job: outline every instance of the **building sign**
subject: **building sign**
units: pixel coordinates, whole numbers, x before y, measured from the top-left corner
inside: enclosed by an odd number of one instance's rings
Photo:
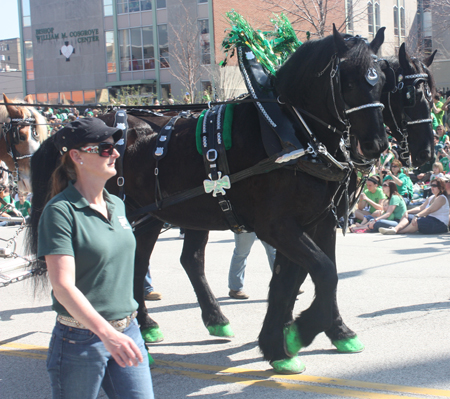
[[[57,40],[61,39],[66,40],[69,38],[74,38],[79,43],[88,43],[92,42],[99,41],[99,29],[92,29],[76,31],[72,31],[67,34],[67,32],[55,33],[53,28],[45,28],[43,29],[36,29],[36,38],[38,43],[42,43],[47,40]]]

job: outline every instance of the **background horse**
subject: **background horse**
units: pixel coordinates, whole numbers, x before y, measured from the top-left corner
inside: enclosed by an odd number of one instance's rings
[[[31,191],[30,170],[31,172],[30,160],[32,155],[36,152],[40,145],[48,136],[47,123],[46,118],[39,113],[36,109],[30,106],[14,106],[8,104],[20,103],[21,101],[17,99],[11,100],[3,93],[3,99],[6,105],[0,105],[0,126],[1,130],[0,149],[0,159],[4,161],[10,170],[18,174],[18,182],[19,190],[24,191]],[[31,97],[26,97],[25,102],[31,102]]]
[[[340,181],[327,181],[307,174],[294,166],[280,168],[269,173],[256,175],[235,183],[227,195],[237,215],[246,228],[277,249],[274,276],[271,280],[268,311],[258,340],[265,359],[279,372],[301,372],[304,368],[296,355],[300,348],[308,346],[319,332],[325,331],[340,341],[350,341],[356,336],[340,319],[335,300],[337,277],[334,255],[336,221],[332,211]],[[303,109],[315,115],[328,125],[346,128],[340,123],[349,119],[352,129],[352,150],[369,159],[379,156],[388,146],[379,101],[385,77],[372,55],[383,43],[383,35],[377,35],[370,47],[362,40],[355,38],[356,43],[350,49],[341,35],[334,31],[333,35],[321,40],[308,42],[301,46],[277,73],[276,90],[288,107],[292,106]],[[148,317],[143,300],[143,280],[147,271],[149,258],[164,220],[195,231],[185,238],[182,258],[183,267],[186,262],[202,263],[209,229],[225,230],[229,228],[215,197],[204,195],[154,212],[161,222],[151,225],[144,234],[138,236],[135,269],[135,298],[140,302],[139,321],[144,330],[154,327],[155,323]],[[192,118],[178,120],[173,132],[167,156],[159,163],[159,177],[162,196],[166,197],[202,185],[206,176],[202,157],[197,152],[194,136],[197,120]],[[261,128],[257,110],[253,104],[239,104],[235,109],[232,130],[233,145],[227,154],[231,174],[250,168],[267,158],[261,137]],[[125,194],[140,206],[155,202],[155,162],[152,156],[155,149],[155,135],[139,137],[125,152],[124,160]],[[45,194],[41,187],[47,188],[50,174],[56,166],[58,154],[50,138],[32,159],[34,196],[32,218],[31,241],[36,243],[36,229],[40,213],[45,203]],[[292,321],[292,308],[302,277],[302,271],[311,274],[317,295],[310,306],[286,330],[284,326]],[[320,123],[311,120],[310,124],[317,140],[324,144],[328,152],[334,157],[343,158],[340,134],[331,132]],[[198,276],[195,266],[186,269],[201,304],[207,296],[213,296],[203,275]],[[204,321],[210,331],[228,324],[219,310],[206,312],[202,309]],[[369,69],[376,71],[379,81],[373,86],[366,81]],[[296,134],[301,143],[307,141],[296,123]],[[336,67],[340,72],[339,82],[333,79]]]
[[[431,121],[432,94],[435,89],[433,77],[428,67],[432,64],[436,51],[423,60],[408,56],[404,43],[400,46],[398,58],[392,56],[387,59],[395,79],[395,85],[393,90],[384,91],[381,100],[385,106],[383,113],[384,121],[391,131],[392,136],[400,143],[405,152],[398,154],[404,159],[410,156],[412,165],[419,166],[434,159],[434,142]],[[387,76],[390,71],[386,71]]]

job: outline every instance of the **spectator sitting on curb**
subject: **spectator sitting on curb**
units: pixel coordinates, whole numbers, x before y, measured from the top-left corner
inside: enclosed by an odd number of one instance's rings
[[[382,202],[386,197],[383,192],[380,186],[380,176],[374,175],[368,178],[366,182],[366,188],[361,195],[358,204],[358,209],[355,210],[355,215],[356,219],[363,220],[364,216],[372,214],[378,210],[382,210]],[[364,209],[369,205],[369,211]]]
[[[409,210],[410,217],[402,218],[398,225],[386,228],[380,227],[379,232],[384,235],[405,234],[419,232],[423,234],[440,234],[448,232],[449,212],[449,202],[446,195],[445,184],[443,180],[438,177],[431,184],[432,196],[427,199],[421,206]]]

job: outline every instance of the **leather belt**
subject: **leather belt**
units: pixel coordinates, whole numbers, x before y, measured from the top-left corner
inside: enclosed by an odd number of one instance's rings
[[[119,320],[108,321],[109,324],[119,332],[123,332],[131,323],[137,316],[137,311],[134,311],[131,315]],[[85,329],[87,330],[89,329],[75,319],[71,317],[61,315],[57,315],[57,320],[60,324],[81,329]]]

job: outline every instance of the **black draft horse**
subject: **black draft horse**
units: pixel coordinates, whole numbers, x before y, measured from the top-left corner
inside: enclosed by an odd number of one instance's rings
[[[268,309],[259,338],[259,344],[265,359],[279,372],[302,372],[304,367],[296,355],[299,350],[309,345],[317,334],[323,331],[338,345],[351,345],[357,339],[355,333],[346,327],[339,315],[336,300],[337,273],[335,263],[335,243],[336,221],[331,207],[340,183],[319,179],[294,168],[280,168],[269,173],[253,176],[234,184],[227,193],[235,211],[244,225],[277,250],[275,269],[270,286]],[[369,47],[363,39],[355,38],[351,46],[335,29],[332,36],[303,44],[280,69],[277,75],[276,90],[287,104],[306,110],[330,126],[340,126],[341,120],[350,120],[352,151],[368,159],[377,158],[388,145],[383,123],[380,100],[385,78],[380,66],[373,58],[384,40],[383,32],[379,33]],[[146,233],[137,237],[137,249],[135,262],[135,297],[139,303],[139,321],[143,330],[151,330],[158,325],[148,317],[143,298],[143,280],[147,270],[150,256],[164,220],[189,229],[191,234],[186,235],[181,259],[201,304],[211,303],[214,297],[202,272],[204,251],[209,230],[226,230],[230,227],[225,221],[216,199],[206,194],[153,213],[161,222],[153,225]],[[162,195],[166,197],[202,185],[205,178],[203,159],[198,155],[193,134],[197,121],[193,119],[180,119],[173,132],[167,156],[159,163],[159,177]],[[227,155],[231,174],[248,168],[267,158],[262,141],[257,110],[253,104],[239,104],[235,109],[232,130],[233,145]],[[155,202],[155,163],[151,155],[155,148],[155,135],[136,137],[136,141],[127,148],[124,158],[125,193],[141,206]],[[36,249],[38,220],[44,205],[50,173],[56,166],[58,155],[50,138],[33,158],[33,185],[34,199],[30,234],[31,250]],[[315,298],[309,308],[292,322],[292,309],[300,284],[308,272],[315,285]],[[322,123],[311,120],[310,126],[318,141],[324,144],[331,155],[342,160],[341,134],[330,132]],[[216,308],[202,309],[203,321],[210,331],[229,324],[217,304]],[[379,78],[375,85],[368,84],[367,77],[369,70],[376,73]],[[339,84],[332,78],[339,69]],[[298,131],[299,140],[305,140]]]

